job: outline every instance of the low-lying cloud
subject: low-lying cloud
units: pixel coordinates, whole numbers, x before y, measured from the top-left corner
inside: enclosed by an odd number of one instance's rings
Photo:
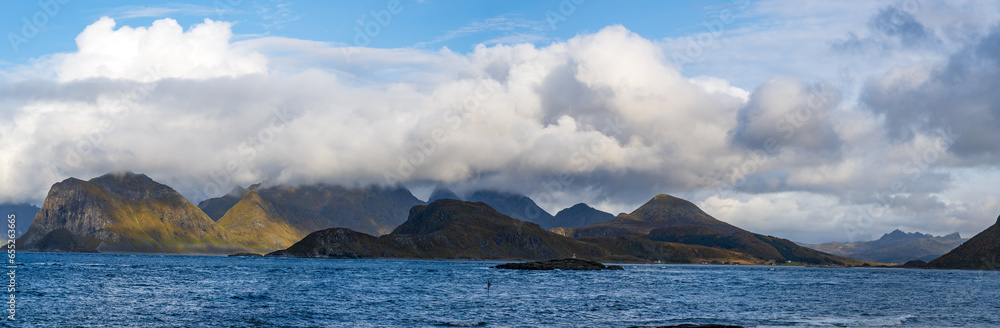
[[[103,17],[77,36],[78,52],[48,56],[29,68],[41,73],[30,78],[8,78],[0,86],[0,177],[0,202],[41,201],[50,185],[69,176],[88,178],[111,171],[129,170],[146,173],[195,201],[224,194],[236,185],[330,183],[354,185],[397,183],[424,186],[442,184],[461,190],[487,187],[527,193],[552,211],[583,201],[613,213],[628,211],[658,193],[673,193],[692,199],[720,218],[757,231],[813,242],[848,239],[844,227],[859,226],[871,236],[902,227],[934,233],[976,230],[979,215],[1000,209],[994,198],[952,199],[947,196],[959,182],[949,174],[949,168],[996,170],[998,118],[996,33],[986,34],[950,55],[950,59],[897,68],[867,79],[858,99],[832,83],[786,75],[770,77],[750,91],[729,84],[724,76],[685,76],[666,55],[664,42],[644,38],[619,25],[541,46],[527,44],[480,46],[466,54],[405,49],[341,48],[318,42],[271,37],[232,42],[231,23],[207,20],[184,31],[173,19],[158,20],[147,28],[116,27],[115,21]],[[883,25],[891,10],[875,11],[869,27],[899,43],[935,42],[936,31],[909,15],[901,26]],[[872,208],[892,208],[874,224],[863,225]]]

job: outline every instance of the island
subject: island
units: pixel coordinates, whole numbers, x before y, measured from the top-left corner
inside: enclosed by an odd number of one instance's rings
[[[528,270],[580,270],[589,271],[612,270],[623,270],[622,266],[616,265],[606,266],[600,262],[596,261],[586,260],[571,258],[566,258],[568,259],[528,262],[522,262],[508,263],[495,266],[492,268],[501,269]]]

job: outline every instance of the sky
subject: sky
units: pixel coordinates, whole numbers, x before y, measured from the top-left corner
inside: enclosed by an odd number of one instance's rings
[[[0,43],[0,202],[42,203],[51,184],[70,177],[88,179],[109,172],[134,171],[173,187],[194,203],[258,182],[273,186],[324,183],[349,185],[404,184],[422,199],[437,185],[463,192],[487,188],[527,194],[552,214],[581,201],[611,213],[629,212],[661,192],[688,199],[715,217],[748,230],[804,242],[871,240],[895,229],[940,235],[957,232],[969,238],[995,222],[1000,210],[1000,95],[1000,4],[990,1],[630,1],[261,1],[243,0],[146,2],[47,0],[6,3],[0,22],[6,42]]]

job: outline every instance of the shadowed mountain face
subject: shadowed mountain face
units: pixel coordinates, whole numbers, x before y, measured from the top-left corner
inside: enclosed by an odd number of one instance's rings
[[[286,225],[302,233],[295,240],[301,239],[309,232],[336,227],[348,228],[352,230],[375,235],[387,234],[406,220],[410,208],[423,203],[402,186],[390,188],[376,186],[365,188],[349,188],[338,186],[320,184],[307,186],[258,188],[249,194],[232,208],[240,207],[241,211],[226,214],[219,222],[223,226],[230,227],[243,226],[248,234],[270,223]],[[268,231],[258,231],[259,235]]]
[[[450,259],[549,259],[571,257],[574,253],[591,258],[603,256],[603,250],[596,246],[547,232],[536,224],[525,222],[503,215],[484,203],[474,203],[448,199],[442,199],[425,206],[416,206],[411,209],[409,219],[388,235],[377,237],[344,229],[331,229],[315,232],[286,250],[268,254],[273,256],[355,258],[427,258]]]
[[[583,203],[580,203],[560,211],[554,216],[553,225],[560,227],[573,228],[609,221],[614,219],[614,215],[598,210]]]
[[[481,190],[473,193],[468,199],[468,201],[485,203],[499,212],[518,220],[536,223],[546,229],[549,229],[557,226],[554,221],[554,217],[546,211],[538,206],[535,202],[528,197],[523,195],[497,191]]]
[[[741,253],[767,261],[783,262],[793,261],[811,264],[862,264],[858,261],[835,256],[799,246],[788,240],[752,233],[711,217],[695,205],[685,200],[667,195],[659,195],[631,213],[621,215],[609,221],[590,225],[574,229],[553,229],[553,231],[582,240],[605,237],[633,236],[655,241],[705,246],[723,249]]]
[[[589,238],[613,236],[641,236],[649,234],[656,228],[697,226],[706,228],[718,233],[729,234],[743,231],[743,230],[713,218],[695,205],[685,200],[671,196],[660,194],[631,213],[621,215],[609,221],[572,229],[571,235],[576,238]]]
[[[27,250],[60,251],[158,252],[163,253],[212,253],[227,252],[239,248],[225,231],[219,227],[200,210],[171,188],[156,182],[143,174],[125,173],[106,175],[86,181],[70,178],[52,186],[43,205],[27,233],[18,240],[19,246]],[[256,241],[243,241],[252,248],[259,245]]]
[[[932,268],[953,269],[1000,270],[1000,217],[996,223],[946,254],[928,263],[926,267]]]
[[[437,186],[432,192],[427,202],[430,203],[440,199],[446,199],[463,200],[459,196],[449,189],[443,187]]]
[[[234,235],[242,238],[258,240],[269,245],[270,250],[284,249],[307,236],[310,232],[337,227],[341,227],[374,235],[386,234],[406,220],[408,212],[411,207],[422,203],[403,187],[388,188],[380,187],[356,188],[319,184],[310,186],[288,187],[253,188],[219,220],[218,224]]]
[[[0,214],[5,222],[5,227],[8,219],[8,215],[14,214],[16,223],[15,228],[16,238],[18,238],[27,232],[35,216],[41,210],[36,206],[25,203],[20,204],[0,204]]]
[[[312,233],[301,241],[285,250],[273,252],[270,256],[338,258],[415,258],[438,259],[513,259],[540,260],[565,258],[575,255],[580,258],[625,262],[647,262],[655,260],[689,263],[704,261],[743,261],[747,263],[762,263],[759,259],[729,251],[707,247],[658,242],[634,237],[599,238],[580,241],[546,231],[536,224],[521,221],[502,214],[485,204],[443,199],[424,206],[416,206],[411,210],[409,219],[390,234],[377,237],[341,228],[329,229]]]
[[[917,232],[911,233],[906,233],[899,230],[895,230],[874,241],[847,243],[840,243],[834,242],[814,245],[804,244],[801,245],[836,255],[844,256],[860,260],[884,263],[903,263],[914,260],[930,261],[950,251],[964,242],[958,233],[939,237]]]
[[[227,211],[242,199],[251,189],[255,189],[257,187],[252,185],[249,189],[236,186],[232,191],[227,194],[220,197],[207,199],[199,203],[198,206],[208,216],[215,221],[217,221],[223,217]]]

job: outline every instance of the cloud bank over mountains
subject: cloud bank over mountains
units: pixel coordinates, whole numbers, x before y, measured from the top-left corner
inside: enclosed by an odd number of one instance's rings
[[[156,20],[150,27],[125,27],[103,17],[77,36],[78,52],[39,57],[33,64],[0,73],[0,168],[2,202],[41,201],[51,184],[70,176],[89,178],[111,171],[128,170],[144,173],[177,189],[192,201],[223,195],[236,185],[304,183],[446,185],[460,191],[486,187],[526,193],[552,212],[582,201],[609,212],[627,211],[658,192],[687,197],[716,217],[751,230],[809,242],[869,238],[897,228],[940,234],[951,232],[973,233],[992,223],[1000,202],[987,183],[997,181],[1000,99],[997,95],[1000,44],[995,16],[981,19],[983,27],[949,17],[973,10],[973,5],[931,13],[888,5],[876,7],[859,19],[863,28],[815,40],[829,52],[812,63],[818,67],[832,62],[848,67],[851,58],[916,56],[902,64],[860,73],[849,83],[822,78],[823,74],[798,76],[794,70],[764,77],[747,89],[732,85],[725,74],[691,76],[691,72],[721,72],[725,65],[742,66],[741,58],[715,59],[762,35],[791,34],[792,27],[743,27],[718,39],[718,46],[693,66],[678,67],[669,56],[682,40],[649,40],[619,25],[545,45],[523,44],[480,46],[468,53],[403,49],[345,48],[315,41],[270,37],[233,41],[231,23],[208,20],[186,29],[169,19]],[[766,2],[755,13],[775,15]],[[748,62],[760,64],[758,59],[747,49]],[[858,59],[857,67],[868,67],[872,61]]]

